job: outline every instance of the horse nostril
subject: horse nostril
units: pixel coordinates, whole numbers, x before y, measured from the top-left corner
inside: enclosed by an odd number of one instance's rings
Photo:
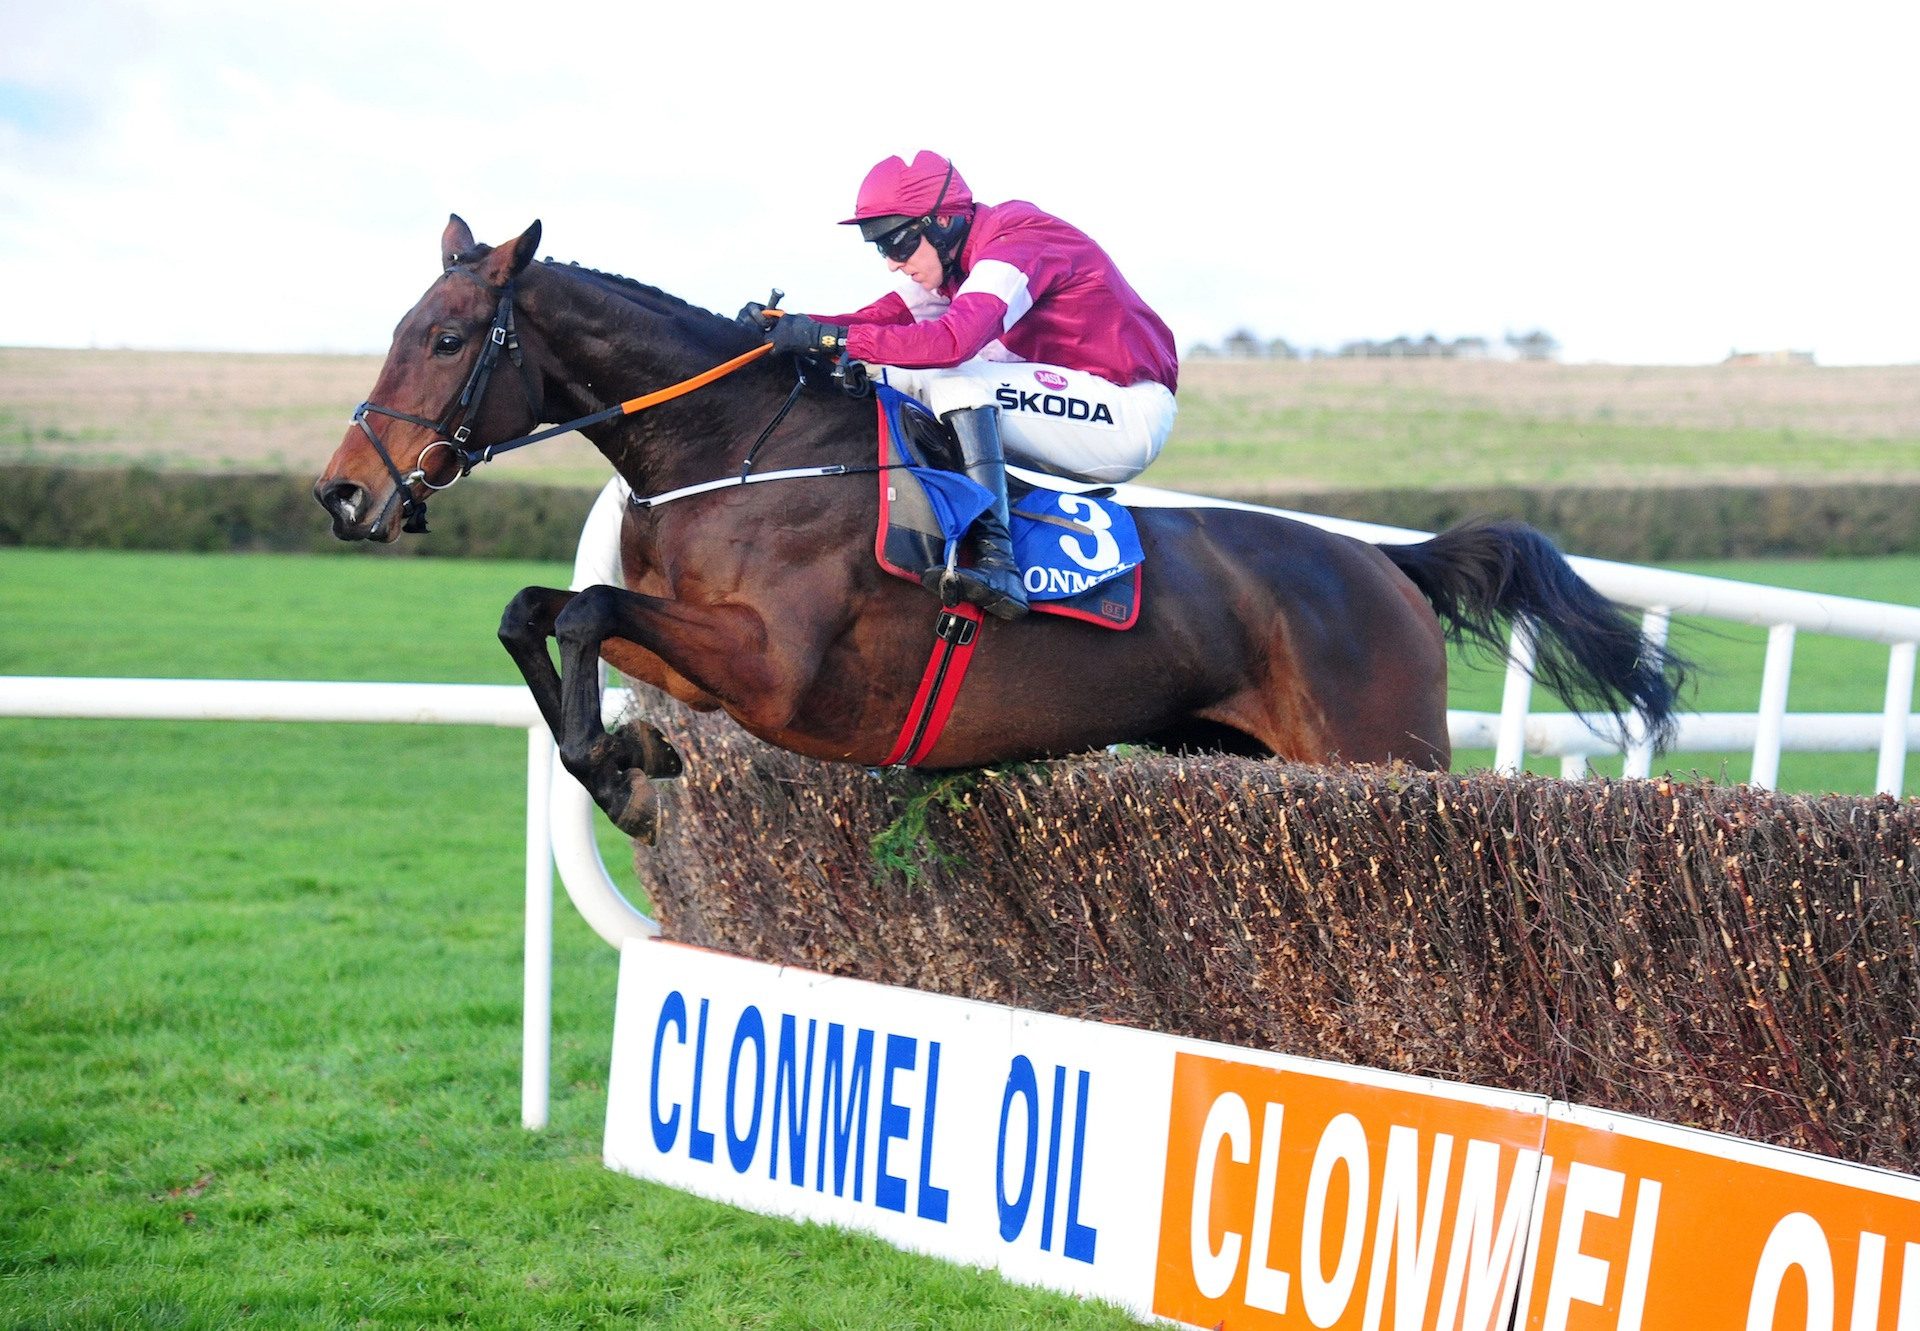
[[[357,520],[365,495],[364,487],[350,481],[340,480],[327,483],[317,488],[315,497],[327,511],[342,521],[350,523]]]

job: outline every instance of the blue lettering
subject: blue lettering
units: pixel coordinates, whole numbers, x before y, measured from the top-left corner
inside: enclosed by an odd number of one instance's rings
[[[874,1034],[872,1030],[858,1029],[851,1066],[847,1068],[844,1049],[844,1028],[838,1023],[829,1023],[823,1063],[821,1132],[816,1160],[816,1190],[824,1190],[829,1135],[835,1150],[833,1192],[842,1197],[850,1148],[854,1165],[853,1200],[863,1200],[865,1138]],[[833,1123],[830,1133],[826,1121],[829,1108],[832,1112]],[[857,1099],[857,1118],[853,1109]]]
[[[764,1096],[767,1066],[764,1020],[756,1006],[748,1005],[744,1009],[738,1022],[730,1050],[724,1119],[727,1133],[729,1160],[736,1172],[744,1174],[751,1165],[756,1150]],[[751,1119],[745,1135],[736,1133],[737,1088],[742,1049],[750,1040],[753,1045],[755,1056]]]
[[[904,1140],[911,1123],[911,1113],[906,1107],[896,1104],[893,1097],[895,1072],[914,1070],[917,1058],[917,1041],[909,1037],[891,1034],[886,1036],[878,1135],[875,1202],[880,1207],[902,1213],[906,1211],[906,1181],[888,1172],[889,1141]]]
[[[715,1134],[700,1127],[699,1122],[704,1070],[704,1061],[710,1001],[704,997],[700,1002],[695,1051],[694,1076],[690,1112],[689,1157],[695,1160],[711,1163],[714,1158]]]
[[[1083,1168],[1087,1110],[1090,1088],[1090,1073],[1084,1069],[1078,1072],[1078,1100],[1075,1111],[1074,1138],[1070,1175],[1064,1253],[1069,1258],[1091,1264],[1095,1261],[1097,1231],[1095,1227],[1081,1224],[1078,1218]]]
[[[1043,1251],[1051,1251],[1058,1180],[1060,1149],[1065,1090],[1065,1068],[1055,1065],[1049,1132],[1046,1186],[1040,1235],[1040,1245]]]
[[[1085,400],[1074,398],[1076,399],[1068,399],[1068,415],[1070,419],[1082,421],[1090,419],[1090,406]]]
[[[1020,408],[1020,397],[1011,387],[1002,385],[996,392],[995,396],[997,402],[1002,409],[1009,410],[1016,410]]]
[[[1020,390],[1018,394],[1018,401],[1019,409],[1029,411],[1038,411],[1042,410],[1040,403],[1040,394]]]
[[[677,1138],[681,1109],[676,1101],[670,1115],[663,1118],[660,1111],[661,1058],[666,1028],[670,1022],[678,1027],[678,1043],[686,1043],[687,1023],[685,1000],[680,991],[672,990],[664,996],[656,1029],[652,1060],[650,1095],[651,1128],[656,1149],[663,1154],[670,1153]]]
[[[1093,408],[1092,423],[1104,423],[1110,425],[1114,424],[1114,420],[1106,404],[1095,403]]]
[[[999,1209],[999,1232],[1004,1241],[1012,1241],[1023,1229],[1031,1201],[1035,1178],[1039,1112],[1037,1080],[1031,1062],[1023,1055],[1016,1055],[1012,1062],[1004,1091],[999,1127],[996,1166],[996,1199]],[[1027,1100],[1025,1156],[1018,1199],[1009,1200],[1006,1191],[1007,1131],[1012,1105],[1016,1094]]]
[[[780,1127],[783,1095],[788,1109],[786,1137],[789,1163],[789,1182],[796,1186],[804,1186],[804,1165],[807,1130],[810,1117],[812,1073],[817,1021],[809,1018],[803,1066],[796,1063],[797,1025],[794,1015],[783,1013],[781,1020],[770,1128],[774,1135],[769,1168],[769,1179],[777,1178],[780,1153]]]
[[[919,1217],[943,1223],[947,1220],[949,1195],[948,1190],[934,1186],[930,1179],[937,1103],[940,1045],[938,1041],[929,1041],[926,1096],[924,1102],[918,1196],[916,1210]]]
[[[1067,405],[1065,399],[1057,395],[1047,394],[1042,397],[1041,402],[1043,414],[1052,417],[1064,417],[1067,413]]]

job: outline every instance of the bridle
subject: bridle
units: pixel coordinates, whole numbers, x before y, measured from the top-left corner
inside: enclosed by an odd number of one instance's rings
[[[430,491],[446,490],[480,464],[509,451],[671,401],[728,375],[773,351],[769,341],[687,379],[566,422],[475,449],[466,447],[502,350],[522,373],[532,425],[538,425],[543,399],[537,374],[525,363],[514,324],[513,283],[502,289],[487,340],[460,392],[437,421],[366,401],[352,415],[393,479],[402,507],[403,531],[414,534],[427,532],[426,498],[414,496],[412,485],[418,481]],[[719,488],[777,479],[854,474],[886,469],[837,465],[754,474],[752,470],[756,456],[798,399],[807,380],[803,369],[786,399],[747,452],[739,475],[648,497],[634,497],[630,502],[643,509]],[[412,473],[402,473],[368,418],[373,413],[429,429],[436,436],[417,456]],[[444,484],[430,481],[423,462],[437,446],[448,449],[459,471]],[[864,373],[848,375],[844,364],[833,375],[843,389],[857,396],[866,393]]]
[[[427,532],[426,499],[413,494],[414,481],[433,491],[445,490],[470,473],[473,467],[502,450],[497,446],[472,451],[465,447],[503,350],[521,374],[533,425],[539,422],[543,396],[538,376],[525,361],[515,326],[513,282],[508,282],[502,289],[488,336],[461,390],[436,421],[364,400],[352,416],[394,481],[400,499],[405,533]],[[413,472],[402,474],[369,418],[372,413],[423,427],[436,435],[416,457]],[[424,462],[435,448],[447,448],[458,465],[457,474],[441,485],[429,479]]]

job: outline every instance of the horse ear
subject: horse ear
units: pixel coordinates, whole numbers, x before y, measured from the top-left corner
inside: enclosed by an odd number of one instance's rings
[[[526,268],[533,258],[540,242],[542,228],[540,220],[535,220],[528,229],[512,242],[495,248],[477,267],[476,274],[492,286],[502,287]]]
[[[456,214],[452,214],[441,238],[441,254],[444,271],[452,268],[475,248],[475,241],[469,226]]]

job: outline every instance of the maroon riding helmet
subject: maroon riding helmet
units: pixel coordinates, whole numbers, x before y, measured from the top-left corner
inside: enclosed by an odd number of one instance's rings
[[[859,226],[864,240],[875,243],[884,257],[902,263],[916,251],[923,235],[931,242],[946,268],[951,270],[956,262],[972,216],[974,200],[969,188],[948,159],[929,150],[920,150],[910,164],[898,156],[887,157],[869,171],[859,188],[854,215],[840,224]]]

